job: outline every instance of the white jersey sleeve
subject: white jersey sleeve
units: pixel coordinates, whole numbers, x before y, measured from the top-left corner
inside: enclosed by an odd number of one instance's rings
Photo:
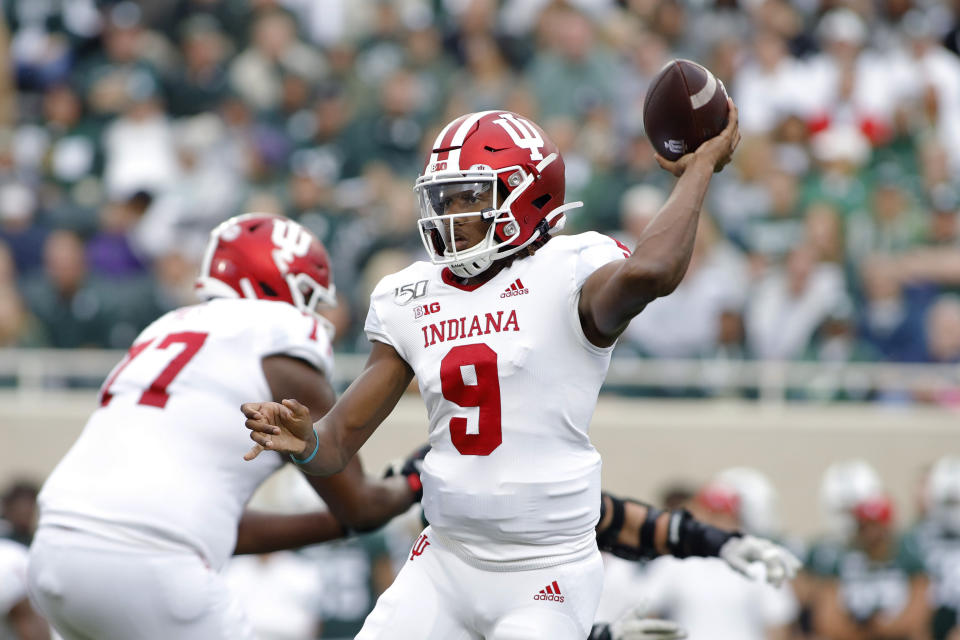
[[[430,283],[429,273],[435,271],[430,263],[418,262],[405,269],[381,280],[371,294],[369,308],[365,323],[364,330],[369,340],[385,343],[393,347],[405,361],[410,362],[410,354],[405,346],[406,336],[398,335],[387,319],[398,309],[404,309],[418,317],[424,317],[429,314],[429,305],[421,304],[432,291],[435,285]]]
[[[379,310],[380,302],[384,297],[383,290],[383,283],[381,282],[371,295],[370,304],[365,322],[364,329],[366,335],[371,342],[381,342],[391,346],[403,357],[401,349],[400,342],[392,337],[381,319]]]
[[[269,324],[269,331],[264,333],[262,340],[262,352],[266,355],[285,355],[304,360],[323,374],[328,380],[332,379],[334,367],[333,352],[328,325],[318,319],[299,312],[289,305],[285,305],[289,309],[283,309],[284,321]]]
[[[611,262],[629,257],[631,252],[627,246],[611,237],[595,232],[588,232],[580,235],[583,240],[578,253],[575,275],[575,283],[577,290],[581,288],[588,277],[599,268]]]

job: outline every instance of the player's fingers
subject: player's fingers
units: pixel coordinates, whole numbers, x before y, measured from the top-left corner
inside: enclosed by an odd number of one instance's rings
[[[309,409],[304,405],[295,399],[285,399],[282,404],[292,411],[295,417],[302,418],[309,416]]]
[[[260,444],[256,444],[243,456],[243,460],[250,461],[256,458],[261,452],[265,450]]]
[[[728,121],[727,128],[732,128],[737,127],[738,123],[738,109],[732,98],[727,98],[729,110]]]
[[[674,172],[674,163],[667,160],[659,154],[655,152],[655,158],[660,167],[672,173]]]
[[[280,428],[261,419],[253,418],[248,418],[244,424],[250,431],[255,433],[257,432],[265,434],[280,434]]]
[[[241,410],[244,415],[249,418],[262,419],[260,412],[261,403],[253,402],[250,402],[241,404]]]
[[[250,439],[260,446],[265,449],[272,449],[272,440],[270,436],[265,434],[260,433],[255,431],[251,431],[250,435]]]

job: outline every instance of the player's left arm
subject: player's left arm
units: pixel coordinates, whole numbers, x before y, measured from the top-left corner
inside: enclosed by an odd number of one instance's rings
[[[375,340],[365,368],[322,419],[313,424],[310,413],[299,401],[285,398],[282,403],[270,402],[247,402],[240,407],[246,417],[245,426],[251,431],[250,437],[256,444],[244,457],[250,461],[265,450],[290,454],[304,472],[315,475],[328,476],[344,470],[356,452],[396,406],[414,376],[414,372],[393,346]]]
[[[749,566],[755,562],[762,563],[766,570],[766,580],[778,587],[784,580],[793,578],[801,563],[790,551],[770,541],[736,531],[723,530],[697,520],[686,510],[662,511],[650,505],[631,499],[622,499],[605,492],[602,495],[601,516],[596,529],[599,548],[629,560],[652,558],[661,555],[672,555],[677,558],[698,557],[720,557],[734,570],[749,576]]]
[[[602,266],[587,278],[582,287],[578,305],[580,320],[586,337],[596,346],[605,347],[612,345],[630,321],[655,299],[669,294],[677,287],[685,274],[691,258],[700,212],[712,174],[728,162],[740,139],[736,108],[731,99],[728,125],[720,134],[704,143],[695,151],[673,162],[656,155],[661,166],[679,177],[667,201],[642,234],[631,256]]]
[[[359,456],[355,455],[341,472],[325,477],[303,474],[333,514],[347,530],[368,531],[378,528],[410,507],[415,500],[415,493],[402,478],[379,479],[365,474]],[[279,402],[286,398],[296,398],[310,410],[310,420],[315,422],[324,416],[335,403],[335,394],[326,376],[305,361],[285,356],[271,356],[263,359],[263,367],[274,401]]]

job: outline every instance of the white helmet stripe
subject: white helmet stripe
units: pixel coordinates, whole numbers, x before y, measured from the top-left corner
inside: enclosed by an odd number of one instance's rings
[[[483,111],[471,114],[461,123],[456,132],[450,145],[457,148],[450,151],[449,160],[449,166],[463,170],[469,167],[459,167],[461,147],[467,135],[476,123],[478,121],[485,116],[497,112],[491,111]]]
[[[433,144],[433,150],[443,148],[449,145],[444,145],[443,141],[447,135],[449,130],[462,118],[457,118],[446,125],[438,135]],[[429,164],[437,163],[439,154],[434,150],[431,154]]]

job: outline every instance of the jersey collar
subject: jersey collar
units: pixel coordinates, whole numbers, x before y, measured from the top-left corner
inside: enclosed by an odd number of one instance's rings
[[[474,284],[463,284],[459,282],[457,278],[447,266],[441,272],[441,278],[444,283],[457,289],[464,291],[473,291],[483,286],[495,278]]]

